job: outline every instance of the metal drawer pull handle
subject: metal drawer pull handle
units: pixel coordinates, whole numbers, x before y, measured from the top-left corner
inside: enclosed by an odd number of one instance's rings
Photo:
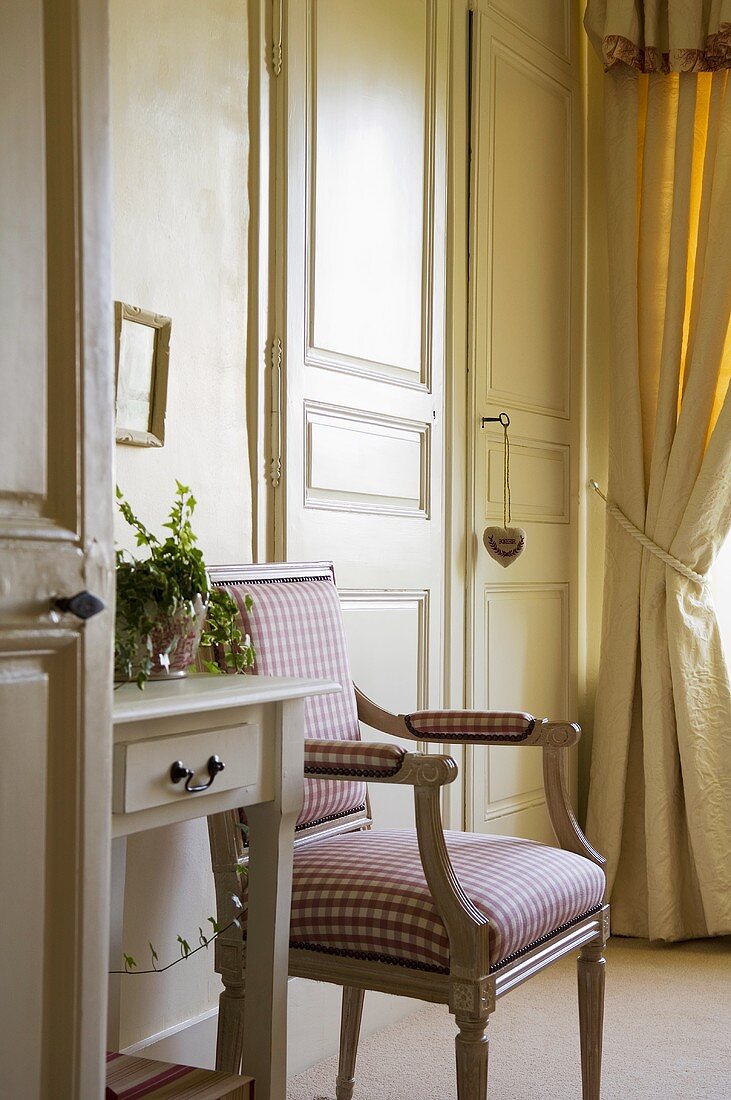
[[[195,793],[204,791],[211,787],[218,773],[225,769],[225,763],[216,755],[212,755],[207,762],[207,769],[210,778],[207,783],[191,787],[190,782],[194,774],[193,770],[186,767],[182,761],[177,761],[170,767],[170,779],[175,784],[185,779],[185,790],[190,793]]]

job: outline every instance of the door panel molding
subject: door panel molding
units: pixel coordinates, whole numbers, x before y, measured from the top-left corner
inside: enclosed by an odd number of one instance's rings
[[[430,594],[428,590],[409,590],[341,589],[340,594],[341,605],[344,613],[353,612],[416,612],[417,618],[416,649],[416,697],[414,705],[415,710],[425,709],[429,704],[430,631],[429,627],[430,605]],[[401,707],[405,708],[407,704],[402,702]],[[389,706],[387,702],[381,705]],[[380,732],[376,739],[381,737]]]
[[[557,0],[524,0],[519,5],[512,0],[488,0],[488,8],[515,28],[528,36],[535,42],[566,63],[570,63],[572,59],[572,42],[571,23],[572,7],[571,0],[560,0],[562,15],[561,20],[556,17]]]
[[[560,718],[567,714],[570,700],[570,642],[569,583],[526,582],[484,585],[484,707],[491,710],[526,709],[540,717]],[[477,821],[486,824],[509,815],[532,811],[546,803],[543,787],[541,750],[509,747],[491,747],[486,750],[472,750],[473,763],[479,759],[478,783],[480,794],[473,808]],[[511,670],[504,662],[513,663],[509,655],[518,652],[515,639],[507,638],[508,652],[503,649],[505,626],[516,630],[518,643],[523,638],[526,647],[519,659],[522,663],[522,678],[530,680],[532,663],[544,657],[544,669],[554,668],[553,682],[523,686],[513,695],[510,688]],[[522,618],[516,606],[502,623],[498,615],[502,605],[524,603]],[[558,665],[548,665],[552,654],[558,654]],[[530,654],[531,645],[537,652]]]
[[[485,690],[484,702],[487,708],[497,710],[526,709],[539,716],[563,721],[569,713],[571,696],[570,681],[570,586],[568,582],[525,582],[520,583],[489,583],[483,585]],[[525,635],[528,643],[537,632],[536,628],[540,621],[541,605],[545,602],[558,603],[559,621],[558,630],[554,639],[555,648],[546,652],[559,654],[558,675],[559,689],[553,688],[557,700],[544,703],[540,699],[523,698],[522,703],[500,693],[504,690],[504,678],[499,676],[500,683],[492,678],[492,667],[498,668],[498,639],[491,637],[491,610],[504,602],[519,602],[534,603],[531,631]]]
[[[523,521],[566,524],[570,522],[570,446],[531,438],[510,436],[510,447],[511,505]],[[486,520],[503,520],[503,462],[504,440],[502,435],[490,431],[486,436],[486,496],[484,516]]]
[[[491,33],[487,54],[489,96],[487,125],[489,146],[487,182],[487,214],[490,251],[486,266],[488,305],[485,322],[486,401],[568,420],[571,414],[571,367],[573,350],[573,258],[572,237],[573,143],[572,139],[573,89],[527,57],[519,55],[508,43]],[[501,81],[514,80],[516,75],[525,80],[524,95],[531,86],[559,101],[565,146],[552,163],[563,171],[563,190],[559,187],[553,197],[562,207],[553,219],[546,210],[546,193],[532,192],[534,222],[546,230],[553,225],[553,237],[544,254],[533,252],[538,242],[532,236],[527,254],[531,256],[530,270],[550,273],[556,248],[563,243],[563,278],[546,277],[533,288],[537,297],[532,305],[524,296],[530,288],[525,278],[526,272],[515,266],[515,239],[505,240],[504,251],[500,245],[498,228],[514,221],[507,211],[497,211],[498,172],[509,172],[515,149],[515,126],[507,123],[503,130],[511,145],[499,147],[499,112],[503,107],[516,111],[522,96],[502,91]],[[541,307],[551,330],[534,338],[531,349],[518,354],[522,370],[516,373],[514,349],[497,345],[497,340],[522,331],[524,340],[536,319],[537,307]],[[507,318],[507,301],[518,302],[529,323],[522,329]],[[503,284],[511,267],[515,269],[515,283],[501,303],[496,302],[496,290]],[[546,376],[552,385],[545,389],[542,401],[530,396]],[[519,381],[530,364],[531,374],[522,390],[509,383]],[[540,348],[545,345],[554,352],[553,364],[541,357]],[[564,302],[548,301],[548,297],[564,287]],[[540,113],[537,100],[526,113],[536,118]],[[559,336],[554,317],[562,314]],[[512,186],[503,189],[503,197],[514,194]],[[516,166],[516,181],[526,174]],[[543,180],[550,178],[543,164]],[[501,335],[498,322],[507,326]],[[511,153],[506,166],[506,153]]]
[[[437,123],[436,118],[436,81],[437,35],[436,0],[426,0],[424,7],[424,75],[422,198],[420,306],[419,313],[420,321],[418,361],[415,369],[388,357],[374,358],[351,353],[346,347],[337,348],[319,345],[316,336],[316,281],[318,157],[317,128],[318,106],[317,85],[318,65],[317,32],[318,9],[324,7],[323,0],[308,0],[309,46],[306,69],[307,97],[307,160],[309,168],[306,196],[307,241],[306,260],[306,334],[305,364],[428,392],[432,391],[433,299],[432,288],[435,261],[434,238],[436,212],[435,171]],[[398,5],[389,5],[391,14],[398,15]]]
[[[387,415],[305,401],[305,417],[305,507],[386,515],[429,518],[431,489],[430,477],[431,429],[430,424]],[[368,454],[369,442],[373,447],[373,455]],[[389,485],[389,475],[398,483]]]

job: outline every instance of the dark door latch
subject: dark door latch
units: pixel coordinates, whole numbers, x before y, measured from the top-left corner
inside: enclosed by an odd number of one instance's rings
[[[69,598],[55,598],[53,605],[56,610],[71,613],[81,620],[87,620],[103,610],[105,606],[102,600],[87,591],[82,591]]]

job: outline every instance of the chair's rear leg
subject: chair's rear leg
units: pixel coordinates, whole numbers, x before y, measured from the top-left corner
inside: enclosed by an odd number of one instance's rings
[[[236,983],[228,982],[224,979],[224,989],[220,995],[216,1058],[216,1069],[230,1073],[240,1072],[243,1049],[243,1029],[245,994],[244,981]]]
[[[582,948],[577,964],[582,1081],[582,1100],[599,1100],[600,1092],[604,1004],[605,971],[604,944],[590,944]]]
[[[339,1063],[339,1069],[336,1081],[336,1100],[351,1100],[355,1081],[354,1077],[365,990],[344,985],[342,997],[342,1006]]]
[[[486,1100],[488,1081],[488,1064],[489,1044],[487,1035],[488,1015],[475,1016],[456,1013],[455,1017],[459,1030],[456,1040],[457,1100]]]

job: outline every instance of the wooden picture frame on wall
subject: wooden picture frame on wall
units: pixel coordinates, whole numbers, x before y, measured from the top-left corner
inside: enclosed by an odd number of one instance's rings
[[[172,319],[116,300],[115,305],[115,438],[117,443],[146,447],[163,447],[164,440],[171,326]]]

